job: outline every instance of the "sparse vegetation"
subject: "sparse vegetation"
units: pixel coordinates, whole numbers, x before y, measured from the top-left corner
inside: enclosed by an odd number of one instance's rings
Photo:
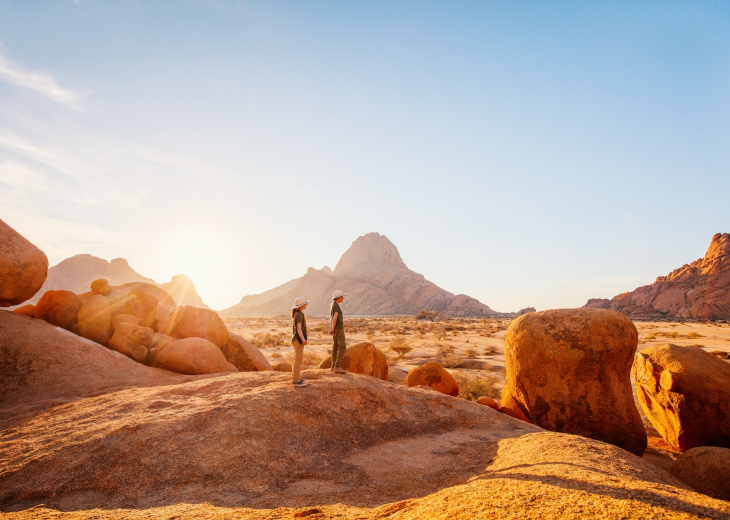
[[[404,356],[406,354],[413,350],[413,347],[409,345],[406,341],[402,336],[398,336],[392,340],[390,345],[389,350],[395,353],[398,357],[398,359],[402,359]]]
[[[477,375],[464,372],[459,372],[454,374],[460,389],[459,397],[465,399],[474,401],[483,396],[487,396],[499,401],[501,390],[501,383],[498,377],[492,374],[487,374],[481,373]]]

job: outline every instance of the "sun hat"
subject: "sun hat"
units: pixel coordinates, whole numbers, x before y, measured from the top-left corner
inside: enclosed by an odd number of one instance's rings
[[[293,305],[292,310],[297,309],[309,303],[311,303],[303,297],[297,297],[294,302],[294,307]]]
[[[332,299],[334,300],[340,297],[342,297],[348,294],[340,290],[336,290],[333,294]]]

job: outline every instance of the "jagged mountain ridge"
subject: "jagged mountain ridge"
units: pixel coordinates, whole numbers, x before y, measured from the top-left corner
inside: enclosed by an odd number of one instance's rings
[[[173,276],[170,282],[160,284],[149,278],[142,276],[131,267],[125,259],[119,258],[110,261],[87,254],[81,254],[68,258],[50,268],[45,282],[36,295],[23,304],[35,304],[47,290],[68,290],[78,294],[89,292],[91,282],[97,279],[104,278],[113,286],[134,282],[143,282],[158,286],[167,292],[175,301],[179,305],[192,305],[197,307],[208,308],[197,293],[193,283],[188,277],[182,274]]]
[[[666,276],[659,276],[653,284],[640,287],[632,291],[618,295],[611,299],[590,299],[584,307],[616,310],[632,317],[662,317],[687,319],[691,318],[707,320],[730,319],[730,234],[717,233],[713,238],[705,256],[674,270]]]
[[[423,309],[433,310],[453,316],[487,316],[497,314],[486,305],[466,295],[455,295],[439,287],[408,268],[401,258],[396,246],[386,237],[377,233],[370,233],[358,238],[341,257],[334,270],[309,268],[305,275],[260,294],[245,296],[239,304],[219,312],[227,316],[278,314],[285,313],[298,295],[311,300],[307,313],[314,315],[328,315],[332,292],[340,288],[348,293],[344,312],[353,315],[386,315],[413,314]]]

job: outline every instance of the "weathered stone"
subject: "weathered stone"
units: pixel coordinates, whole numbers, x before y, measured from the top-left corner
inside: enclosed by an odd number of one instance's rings
[[[152,343],[154,335],[154,331],[150,328],[139,326],[132,323],[120,323],[115,329],[113,335],[107,344],[109,348],[123,354],[140,363],[144,362],[148,354],[148,346]]]
[[[97,295],[107,296],[111,294],[112,290],[111,286],[107,283],[109,282],[105,279],[98,279],[93,281],[90,285],[91,290],[92,294]]]
[[[81,307],[82,303],[77,295],[69,291],[61,290],[57,291],[49,290],[40,299],[36,305],[35,312],[35,317],[42,320],[70,331],[74,331],[77,325],[78,314]]]
[[[678,457],[671,466],[671,474],[683,481],[695,490],[708,496],[722,500],[730,501],[730,449],[718,447],[703,446],[689,449]]]
[[[275,371],[291,373],[293,368],[292,365],[286,362],[280,362],[273,367]]]
[[[176,327],[173,334],[177,338],[186,338],[197,337],[206,339],[221,348],[225,346],[229,339],[229,333],[224,323],[220,317],[216,312],[209,309],[203,309],[190,306],[184,307],[182,317]]]
[[[476,402],[479,404],[487,406],[494,409],[494,410],[499,411],[499,406],[496,401],[492,398],[487,396],[482,396],[478,398]]]
[[[530,313],[513,321],[505,335],[506,387],[531,421],[548,430],[580,435],[613,444],[640,456],[647,447],[647,435],[633,399],[630,378],[631,365],[638,342],[638,334],[634,325],[626,316],[617,312],[593,309],[564,309]]]
[[[437,391],[447,395],[458,396],[459,392],[459,387],[454,377],[437,362],[432,361],[422,366],[412,369],[408,374],[406,381],[406,385],[410,387],[418,386],[422,385],[430,387]]]
[[[165,315],[161,315],[158,309],[158,318],[153,327],[158,332],[166,335],[173,336],[178,324],[182,318],[184,313],[184,307],[174,307]]]
[[[78,314],[78,330],[80,335],[86,338],[106,346],[112,335],[113,331],[111,321],[111,308],[107,299],[100,294],[93,296],[85,303],[81,307]]]
[[[160,352],[176,340],[173,338],[164,334],[159,333],[155,333],[151,342],[148,348],[148,354],[144,364],[154,367],[163,368],[157,361],[157,357]]]
[[[140,325],[140,319],[134,316],[127,314],[117,314],[112,316],[111,321],[112,326],[113,330],[116,330],[120,324],[126,323],[130,323],[136,325]]]
[[[32,297],[39,291],[46,279],[48,270],[48,259],[44,253],[0,219],[0,307],[13,306],[24,302]]]
[[[13,310],[13,312],[33,318],[35,317],[35,305],[32,305],[28,304],[30,305],[25,305],[17,308]]]
[[[637,396],[645,415],[668,444],[680,452],[699,446],[718,446],[730,448],[730,364],[697,347],[666,344],[649,347],[636,354],[632,371],[636,384]]]
[[[156,363],[163,368],[185,374],[199,374],[231,372],[231,366],[219,348],[211,342],[203,338],[197,337],[191,337],[174,341],[157,354]]]
[[[525,414],[520,403],[513,397],[506,386],[505,386],[502,391],[500,399],[500,405],[499,410],[500,412],[525,422],[532,424],[532,422]]]
[[[361,342],[347,348],[342,361],[342,368],[350,372],[358,373],[375,377],[381,379],[388,380],[388,365],[384,354],[374,347],[373,343],[367,342]],[[320,369],[327,369],[331,368],[332,364],[331,356],[328,356],[316,367]]]
[[[154,323],[158,307],[158,299],[144,291],[136,289],[129,291],[124,304],[121,309],[120,313],[136,316],[140,319],[140,325],[146,327],[151,328]]]
[[[264,355],[258,348],[236,334],[230,333],[228,342],[220,349],[228,361],[236,367],[238,371],[260,371],[273,370],[272,366]]]

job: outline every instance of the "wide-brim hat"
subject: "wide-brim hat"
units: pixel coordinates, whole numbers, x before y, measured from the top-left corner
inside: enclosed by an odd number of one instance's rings
[[[340,290],[335,290],[337,291],[334,291],[332,298],[334,300],[341,297],[342,297],[349,293],[346,293]]]
[[[311,302],[307,300],[303,297],[297,297],[294,302],[294,306],[291,308],[292,310],[297,309]]]

